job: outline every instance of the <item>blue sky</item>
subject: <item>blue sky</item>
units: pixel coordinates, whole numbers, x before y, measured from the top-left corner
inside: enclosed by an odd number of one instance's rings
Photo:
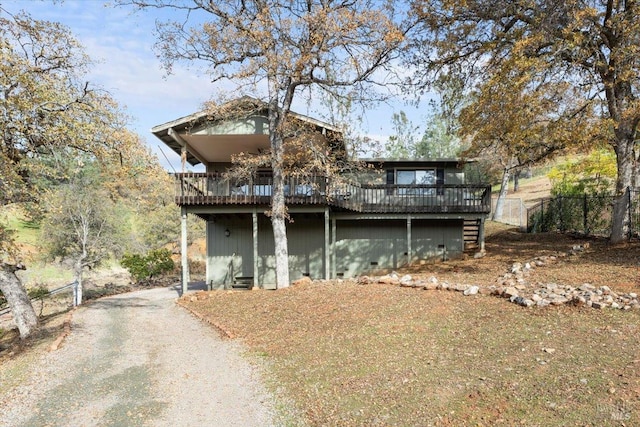
[[[87,77],[90,82],[107,89],[132,118],[130,128],[138,133],[149,145],[166,168],[172,169],[159,150],[157,140],[149,131],[152,127],[199,111],[204,103],[219,89],[197,67],[187,68],[183,66],[174,67],[172,75],[166,75],[153,51],[155,20],[166,17],[166,11],[151,10],[135,13],[123,8],[105,7],[105,0],[68,0],[55,2],[36,0],[0,0],[0,5],[12,14],[24,9],[36,19],[60,22],[68,26],[77,39],[84,45],[86,51],[96,64]],[[369,136],[381,142],[385,141],[392,132],[390,119],[393,112],[404,110],[415,124],[419,124],[425,113],[399,102],[392,107],[385,105],[368,112],[361,129],[356,133]],[[180,163],[178,157],[163,147],[164,152],[173,166],[177,168]],[[294,107],[296,111],[304,114],[308,112]]]

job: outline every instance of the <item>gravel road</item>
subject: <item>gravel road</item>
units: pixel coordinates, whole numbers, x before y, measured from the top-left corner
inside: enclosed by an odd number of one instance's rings
[[[273,400],[261,384],[258,369],[242,356],[242,347],[237,343],[222,339],[211,329],[175,305],[176,292],[168,287],[135,292],[102,299],[82,307],[73,316],[71,333],[59,350],[45,354],[38,359],[29,377],[6,395],[0,413],[0,426],[264,426],[273,425]]]

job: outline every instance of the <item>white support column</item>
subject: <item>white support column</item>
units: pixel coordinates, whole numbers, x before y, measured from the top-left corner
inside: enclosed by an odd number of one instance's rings
[[[337,277],[336,262],[336,251],[337,233],[336,220],[334,217],[332,220],[332,226],[331,259],[331,278],[335,279]]]
[[[253,286],[258,287],[260,286],[259,281],[259,267],[258,244],[258,227],[257,208],[254,207],[252,214],[253,243]]]
[[[408,265],[411,265],[412,261],[412,220],[411,215],[407,215],[407,260]]]
[[[181,274],[182,295],[186,294],[188,287],[189,276],[188,257],[188,248],[187,231],[188,233],[187,224],[187,208],[183,206],[181,209],[181,258],[182,276]]]
[[[330,230],[330,221],[329,208],[325,206],[324,219],[325,245],[325,271],[324,278],[328,280],[330,278],[331,270],[331,253]]]

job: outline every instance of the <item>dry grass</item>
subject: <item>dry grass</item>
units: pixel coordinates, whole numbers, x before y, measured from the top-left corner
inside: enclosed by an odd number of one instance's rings
[[[554,307],[526,309],[491,296],[465,297],[458,293],[386,286],[331,282],[310,284],[279,291],[213,292],[204,300],[184,303],[248,344],[252,351],[269,361],[271,384],[294,403],[308,425],[401,425],[477,426],[640,425],[640,310],[622,311],[567,307]],[[461,260],[423,266],[412,274],[434,275],[451,283],[493,284],[513,261],[525,261],[537,255],[567,250],[574,244],[585,243],[562,235],[524,235],[494,224],[487,242],[488,256],[479,260]],[[590,249],[583,255],[535,271],[535,280],[572,284],[588,282],[621,290],[639,292],[640,245],[634,244],[612,247],[601,241],[590,241]]]

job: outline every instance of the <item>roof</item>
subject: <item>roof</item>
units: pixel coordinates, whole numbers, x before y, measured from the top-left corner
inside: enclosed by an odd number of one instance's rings
[[[258,113],[245,118],[238,118],[235,127],[231,120],[217,120],[207,111],[201,111],[153,127],[150,131],[166,145],[179,155],[183,145],[187,144],[187,161],[194,166],[200,163],[220,161],[230,161],[230,155],[242,152],[258,152],[269,148],[268,132],[265,128],[267,113],[267,104],[262,101],[249,97],[243,97],[231,102],[244,102],[256,104]],[[291,117],[314,126],[324,134],[327,130],[338,134],[342,133],[339,129],[325,122],[294,112],[290,112]],[[230,127],[223,129],[225,123],[229,123]]]

